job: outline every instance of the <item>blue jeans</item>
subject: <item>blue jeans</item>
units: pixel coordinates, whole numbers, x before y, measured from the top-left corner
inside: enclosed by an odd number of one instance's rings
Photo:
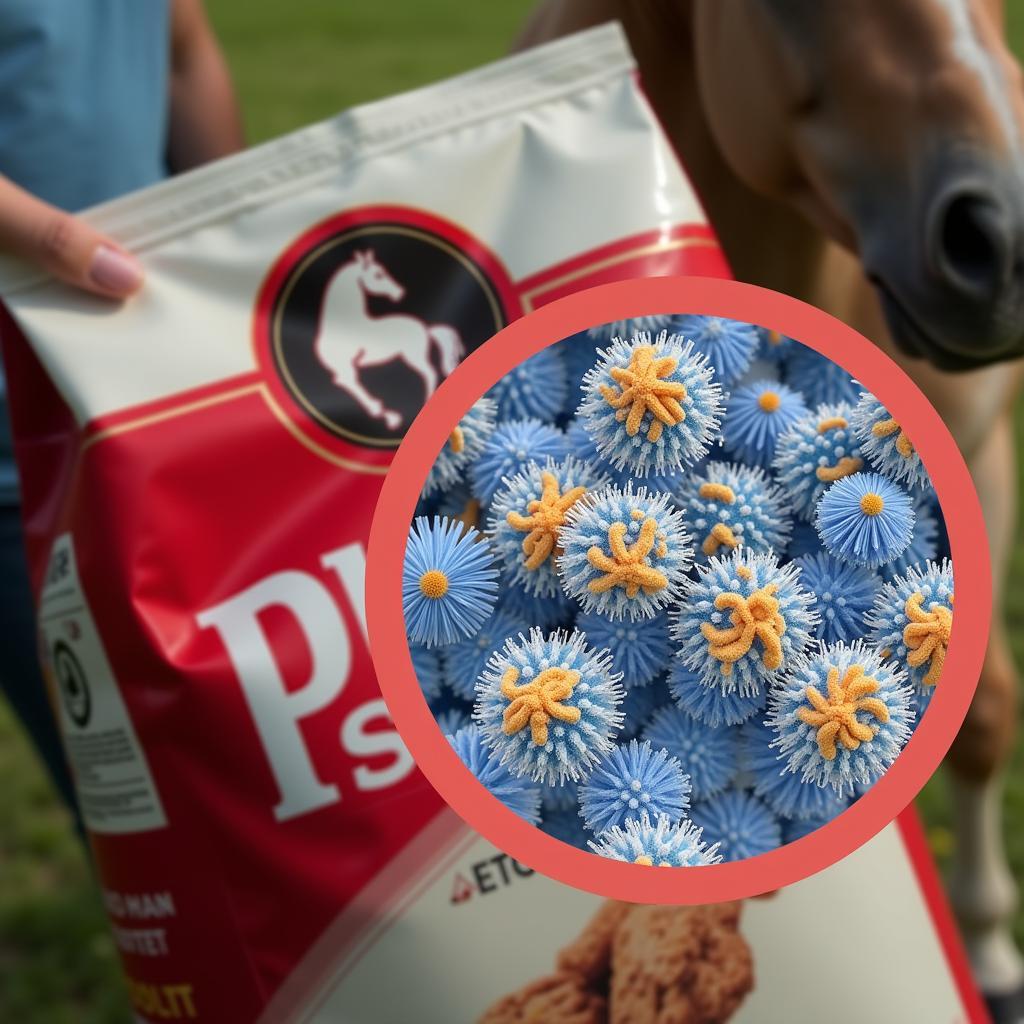
[[[84,835],[70,774],[54,713],[50,705],[39,664],[33,598],[23,543],[19,507],[0,503],[0,688],[15,710],[47,768],[53,782],[73,815],[80,834]]]

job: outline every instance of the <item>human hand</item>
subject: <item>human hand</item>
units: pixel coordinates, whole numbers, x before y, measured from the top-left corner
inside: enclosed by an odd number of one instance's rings
[[[123,299],[138,290],[143,281],[143,272],[137,260],[80,218],[62,211],[30,194],[6,178],[0,177],[0,249],[19,257],[59,279],[88,292],[112,299]]]

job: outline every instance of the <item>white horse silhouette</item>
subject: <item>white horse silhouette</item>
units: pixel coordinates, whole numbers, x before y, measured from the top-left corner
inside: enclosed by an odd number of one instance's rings
[[[402,414],[386,406],[383,401],[366,390],[358,377],[361,367],[381,365],[400,358],[424,380],[426,400],[432,395],[438,384],[438,375],[430,359],[431,345],[439,347],[443,374],[448,375],[455,369],[465,350],[458,330],[447,324],[428,324],[416,317],[403,314],[389,314],[373,318],[365,306],[368,295],[384,296],[396,303],[403,299],[405,290],[377,260],[372,249],[353,253],[353,258],[336,271],[325,289],[314,350],[319,360],[330,372],[336,385],[351,394],[371,417],[383,420],[389,429],[396,430],[403,424]]]

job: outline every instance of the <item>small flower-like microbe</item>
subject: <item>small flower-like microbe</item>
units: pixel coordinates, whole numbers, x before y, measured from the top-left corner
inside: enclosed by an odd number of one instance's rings
[[[741,546],[755,552],[784,551],[789,541],[792,519],[791,506],[786,493],[776,486],[761,468],[712,461],[703,464],[700,470],[681,479],[675,490],[676,502],[683,514],[685,526],[695,539],[697,562],[706,563],[711,556],[725,554]]]
[[[478,400],[463,417],[452,431],[430,470],[422,492],[425,497],[443,489],[449,489],[461,479],[462,471],[474,461],[482,451],[487,440],[495,429],[496,417],[496,405],[490,398],[485,397]]]
[[[402,601],[407,633],[411,642],[431,647],[450,644],[476,633],[493,610],[497,594],[497,573],[490,546],[476,530],[445,518],[435,517],[431,522],[422,517],[416,519],[407,542],[402,575]]]
[[[562,413],[568,398],[568,373],[563,354],[558,346],[550,346],[540,350],[528,359],[506,372],[490,390],[487,395],[494,400],[497,406],[499,420],[506,420],[518,417],[535,417],[549,422]]]
[[[861,387],[843,367],[806,345],[795,343],[787,347],[785,363],[785,380],[794,388],[802,392],[808,405],[813,406],[823,403],[843,403],[856,404],[862,391]]]
[[[722,428],[723,446],[734,458],[751,466],[770,467],[774,458],[778,439],[807,414],[808,410],[800,393],[782,384],[762,380],[735,390],[729,398]]]
[[[501,422],[488,439],[480,455],[469,468],[469,476],[474,495],[485,504],[490,502],[506,477],[510,478],[525,468],[530,461],[542,463],[548,458],[558,460],[569,454],[568,441],[562,431],[535,418],[521,418]]]
[[[780,566],[775,555],[750,553],[741,548],[727,556],[711,558],[707,566],[698,566],[696,580],[687,580],[673,634],[680,646],[678,654],[684,666],[699,674],[706,686],[718,682],[724,691],[738,689],[744,695],[758,694],[765,684],[778,681],[791,667],[808,643],[817,622],[812,596],[800,583],[798,569],[791,564]]]
[[[434,701],[441,696],[443,681],[443,673],[440,655],[436,649],[431,649],[418,644],[410,644],[410,654],[414,670],[424,696],[429,701]]]
[[[868,639],[884,658],[889,659],[906,672],[910,683],[922,694],[930,695],[942,675],[952,626],[954,593],[953,566],[947,559],[940,564],[929,562],[922,567],[912,567],[906,574],[884,584],[867,619],[871,629]]]
[[[644,687],[669,666],[673,649],[667,613],[661,613],[650,619],[634,621],[613,621],[600,614],[583,612],[577,618],[575,627],[585,633],[589,644],[597,649],[607,648],[611,653],[614,670],[621,673],[623,685],[627,690]]]
[[[803,780],[832,788],[839,796],[854,795],[855,784],[870,785],[880,777],[896,759],[910,735],[914,719],[913,692],[903,671],[893,662],[885,662],[876,651],[859,640],[851,644],[822,645],[819,651],[807,657],[787,678],[786,683],[771,692],[768,723],[776,734],[773,747],[785,757],[787,770],[800,774]]]
[[[658,817],[653,824],[645,812],[637,819],[628,819],[623,827],[613,827],[589,843],[592,850],[601,856],[617,861],[658,867],[687,867],[711,865],[720,862],[722,858],[716,846],[710,846],[702,840],[701,830],[685,819],[676,823],[667,817]]]
[[[669,675],[669,685],[672,698],[681,709],[687,712],[710,728],[715,728],[721,725],[737,725],[746,721],[766,707],[767,693],[762,687],[751,693],[743,693],[737,688],[724,690],[718,677],[714,678],[710,685],[704,683],[700,675],[688,669],[677,659]]]
[[[583,380],[583,396],[578,415],[601,456],[618,469],[627,469],[636,477],[673,472],[696,463],[706,454],[719,428],[722,399],[721,390],[705,360],[692,352],[692,347],[677,336],[663,332],[654,339],[647,333],[638,334],[629,342],[617,338],[609,348],[600,352],[600,360]]]
[[[913,503],[908,494],[897,484],[876,472],[861,472],[841,479],[827,489],[818,504],[815,516],[815,526],[826,549],[837,558],[869,568],[876,568],[900,556],[911,543],[915,521]]]
[[[655,712],[641,736],[655,749],[662,748],[677,759],[690,780],[693,800],[704,800],[725,789],[732,781],[738,771],[738,731],[725,725],[714,728],[708,726],[672,703]]]
[[[850,404],[820,404],[813,412],[802,417],[778,439],[773,467],[795,510],[805,520],[812,521],[817,502],[831,484],[863,469],[865,464],[856,438],[849,423]]]
[[[563,552],[556,562],[565,592],[578,601],[585,612],[593,611],[613,619],[628,618],[632,620],[652,617],[676,601],[692,561],[692,545],[683,525],[681,513],[671,505],[668,493],[649,494],[644,486],[634,492],[630,485],[624,490],[612,487],[588,496],[570,509],[560,535]]]
[[[816,639],[829,643],[842,640],[849,641],[863,638],[867,632],[866,618],[883,583],[875,572],[840,560],[824,552],[795,559],[793,564],[800,568],[802,585],[816,596],[819,620],[814,633]]]
[[[595,767],[579,788],[580,812],[587,826],[598,835],[614,826],[622,826],[627,820],[639,818],[642,812],[657,816],[666,816],[672,821],[679,821],[689,804],[690,781],[677,760],[664,750],[654,749],[650,743],[633,740],[613,748]]]
[[[724,860],[730,862],[742,860],[769,852],[781,845],[781,826],[777,817],[766,804],[749,792],[733,789],[717,795],[712,799],[694,803],[689,819],[702,830],[702,834],[707,842],[716,844]]]
[[[477,679],[482,675],[493,652],[501,648],[506,640],[529,632],[533,622],[498,608],[483,624],[475,635],[444,648],[443,662],[445,682],[459,698],[472,702],[475,698]]]
[[[901,482],[908,488],[928,487],[930,483],[927,472],[912,441],[899,424],[873,395],[863,392],[851,416],[851,423],[861,443],[862,450],[872,467],[891,479]]]
[[[748,368],[757,352],[759,344],[758,328],[754,325],[720,317],[697,315],[683,315],[674,320],[673,329],[693,344],[695,351],[705,356],[713,370],[717,381],[725,388],[732,387]]]
[[[538,596],[551,597],[562,590],[555,568],[555,559],[559,551],[559,533],[571,508],[590,491],[606,487],[609,479],[572,455],[558,461],[548,460],[542,464],[531,462],[521,471],[505,481],[504,485],[495,495],[491,504],[488,527],[496,552],[508,571],[505,582],[515,584]]]
[[[493,656],[478,683],[474,717],[502,761],[516,775],[525,775],[539,782],[557,783],[583,778],[610,749],[624,718],[619,708],[624,696],[618,676],[612,673],[609,652],[596,652],[585,644],[583,634],[557,631],[547,636],[535,628],[526,640],[508,640]]]
[[[499,758],[489,749],[479,728],[474,725],[470,725],[446,737],[462,762],[479,781],[499,800],[520,817],[535,825],[540,822],[540,788],[526,779],[515,777],[499,762]]]

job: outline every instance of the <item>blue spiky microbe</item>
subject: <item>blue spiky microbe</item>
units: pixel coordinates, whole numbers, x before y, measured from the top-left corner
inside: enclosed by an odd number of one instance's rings
[[[843,369],[807,346],[754,325],[701,315],[661,315],[600,325],[539,352],[495,385],[462,419],[443,447],[417,504],[403,572],[403,604],[413,666],[428,707],[473,774],[504,803],[554,839],[592,854],[640,865],[692,866],[759,855],[827,824],[870,789],[895,761],[927,708],[941,676],[952,622],[953,576],[943,515],[917,452],[896,421]]]

